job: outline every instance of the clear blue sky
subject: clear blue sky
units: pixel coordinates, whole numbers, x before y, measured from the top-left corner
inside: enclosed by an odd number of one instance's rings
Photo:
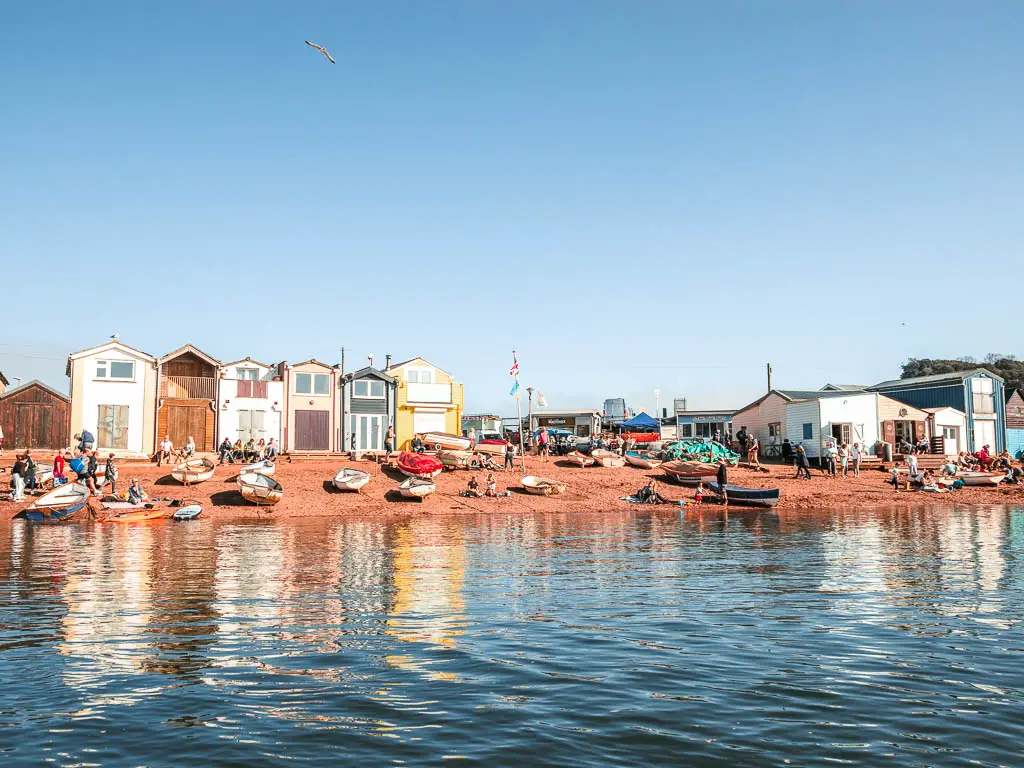
[[[614,395],[651,410],[655,386],[698,407],[739,407],[764,390],[764,361],[772,360],[778,387],[871,382],[896,376],[904,358],[1020,353],[1020,270],[1024,225],[1024,2],[889,2],[574,1],[316,2],[68,2],[4,3],[1,19],[0,256],[4,268],[0,371],[66,388],[64,356],[120,332],[122,341],[159,355],[190,341],[220,359],[337,360],[342,344],[353,367],[369,353],[427,357],[466,383],[468,409],[514,414],[508,372],[512,347],[519,350],[524,383],[544,391],[551,407],[596,405]],[[334,67],[302,40],[325,44],[338,61]]]

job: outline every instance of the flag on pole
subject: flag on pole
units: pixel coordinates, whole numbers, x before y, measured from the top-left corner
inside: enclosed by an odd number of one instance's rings
[[[511,376],[516,377],[519,375],[519,366],[517,358],[514,352],[514,363],[509,372]]]
[[[510,391],[510,396],[516,397],[520,396],[518,394],[520,386],[517,378],[515,382]]]
[[[537,405],[542,408],[547,407],[547,402],[542,392],[538,392]]]

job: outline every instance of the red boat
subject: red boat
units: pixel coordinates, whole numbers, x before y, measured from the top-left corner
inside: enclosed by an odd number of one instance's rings
[[[397,459],[397,464],[400,471],[409,477],[424,478],[432,478],[440,474],[443,468],[442,462],[433,456],[403,451]]]
[[[480,453],[495,455],[499,455],[504,454],[506,447],[506,441],[502,439],[482,439],[477,442],[475,450]]]
[[[622,437],[627,436],[631,438],[637,443],[641,443],[654,442],[660,440],[661,438],[659,434],[655,432],[629,432],[623,433]]]

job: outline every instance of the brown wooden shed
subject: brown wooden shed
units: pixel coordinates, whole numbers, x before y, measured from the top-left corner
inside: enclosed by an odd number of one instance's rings
[[[66,448],[69,444],[69,418],[70,398],[35,379],[22,385],[5,391],[0,397],[0,426],[3,430],[5,450],[18,448],[53,449]]]

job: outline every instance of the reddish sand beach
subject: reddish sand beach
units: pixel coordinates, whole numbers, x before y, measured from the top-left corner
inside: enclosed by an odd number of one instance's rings
[[[277,518],[344,515],[367,516],[504,512],[598,512],[647,507],[622,501],[621,497],[637,491],[652,477],[662,480],[661,472],[631,468],[580,468],[557,459],[544,462],[529,456],[526,461],[526,473],[558,479],[567,485],[567,492],[558,498],[528,495],[520,490],[521,463],[517,461],[515,473],[495,472],[498,491],[512,490],[511,496],[499,498],[466,498],[459,495],[472,474],[476,474],[483,488],[484,472],[446,471],[436,479],[437,492],[422,501],[401,499],[394,491],[403,477],[399,472],[370,462],[328,461],[290,461],[285,457],[279,460],[275,477],[285,489],[282,503],[261,513]],[[861,508],[891,505],[978,504],[1024,503],[1024,486],[970,488],[939,495],[917,491],[894,493],[888,473],[875,469],[862,471],[861,478],[829,478],[812,468],[812,480],[795,480],[792,468],[772,464],[766,472],[743,468],[729,468],[729,483],[758,488],[781,488],[780,510]],[[204,518],[256,517],[257,509],[240,497],[237,485],[238,465],[218,466],[212,480],[186,488],[170,478],[170,469],[145,462],[120,462],[119,490],[125,490],[130,479],[138,477],[151,497],[200,500],[204,507]],[[335,491],[330,481],[340,466],[351,466],[371,472],[372,480],[360,493]],[[659,492],[672,501],[693,499],[694,489],[659,481]],[[0,500],[0,517],[9,519],[26,505]],[[7,487],[12,456],[6,453],[1,464],[8,470],[0,476],[0,484]]]

